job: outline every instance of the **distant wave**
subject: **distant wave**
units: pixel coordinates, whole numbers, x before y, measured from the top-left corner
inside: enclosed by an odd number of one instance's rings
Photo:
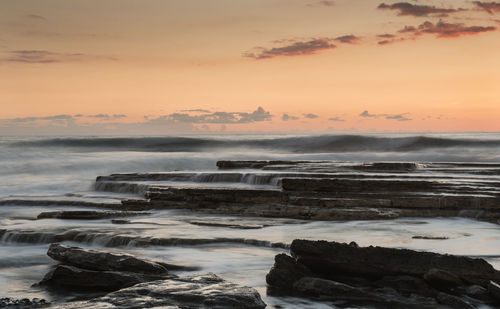
[[[429,149],[435,149],[456,147],[471,148],[491,148],[500,147],[500,139],[473,139],[419,136],[403,137],[383,137],[356,135],[323,135],[321,136],[279,137],[271,138],[254,138],[242,137],[238,139],[233,138],[187,137],[128,137],[106,138],[60,138],[37,140],[30,140],[11,142],[11,146],[24,147],[66,147],[87,148],[91,151],[129,151],[164,152],[194,152],[223,149],[250,149],[255,150],[262,149],[274,151],[283,151],[295,153],[358,152],[376,151],[381,152],[408,152]]]

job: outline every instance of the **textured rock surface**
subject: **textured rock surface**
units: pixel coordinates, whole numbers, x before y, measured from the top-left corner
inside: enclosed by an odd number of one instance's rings
[[[134,216],[147,215],[150,213],[144,212],[128,212],[124,211],[122,212],[118,211],[114,212],[106,211],[56,211],[52,212],[43,212],[38,215],[36,219],[46,219],[50,218],[65,219],[74,219],[87,220],[108,218],[119,217],[127,217]]]
[[[275,263],[268,274],[266,280],[272,291],[276,289],[282,293],[298,296],[339,301],[345,301],[349,305],[357,306],[365,304],[375,308],[473,308],[477,304],[500,306],[500,301],[493,298],[499,296],[500,286],[493,281],[499,279],[499,272],[484,260],[464,257],[409,250],[378,247],[359,247],[355,242],[350,244],[322,241],[294,240],[290,248],[291,256],[280,254],[275,257]]]
[[[66,265],[58,265],[46,275],[40,283],[42,285],[47,285],[73,289],[99,291],[114,291],[123,288],[132,286],[138,283],[161,279],[163,276],[153,275],[149,275],[129,272],[109,271],[93,271]]]
[[[124,271],[141,273],[160,274],[166,274],[168,269],[157,263],[137,258],[130,255],[120,255],[75,247],[71,247],[58,244],[51,244],[48,250],[47,255],[56,260],[69,265],[89,270],[102,271]]]
[[[54,308],[64,309],[75,308],[108,308],[138,309],[147,308],[181,308],[185,309],[198,308],[212,308],[227,309],[231,308],[252,309],[260,309],[266,307],[259,294],[255,289],[238,285],[224,280],[213,274],[204,275],[181,278],[174,278],[138,284],[129,288],[123,289],[89,301],[72,303],[55,306]]]

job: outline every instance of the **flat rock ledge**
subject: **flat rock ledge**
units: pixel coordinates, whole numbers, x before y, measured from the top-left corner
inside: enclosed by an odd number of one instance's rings
[[[339,306],[369,306],[375,308],[477,308],[484,305],[496,308],[500,307],[500,273],[484,260],[465,257],[401,249],[378,247],[360,247],[354,242],[349,244],[323,241],[293,240],[290,250],[291,256],[279,253],[275,258],[275,264],[267,275],[266,280],[269,286],[268,293],[276,293],[332,301]]]
[[[213,274],[186,277],[182,278],[169,274],[167,268],[176,269],[175,265],[142,259],[129,255],[117,254],[55,244],[51,244],[47,253],[52,258],[63,263],[58,265],[48,273],[40,283],[41,286],[52,286],[71,290],[101,292],[113,292],[104,296],[86,301],[81,301],[62,304],[56,304],[50,308],[149,308],[153,307],[174,308],[253,308],[258,309],[267,307],[255,289],[238,285],[224,280]]]

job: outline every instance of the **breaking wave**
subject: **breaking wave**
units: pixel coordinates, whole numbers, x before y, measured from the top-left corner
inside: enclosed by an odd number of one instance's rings
[[[500,148],[500,139],[472,138],[457,138],[450,136],[443,137],[423,136],[409,136],[399,137],[356,135],[323,135],[321,136],[308,136],[250,137],[243,136],[238,138],[234,136],[213,138],[209,137],[124,137],[102,138],[59,138],[19,141],[11,142],[11,146],[32,147],[54,147],[87,148],[91,151],[132,151],[155,152],[195,152],[234,149],[246,149],[290,152],[295,153],[362,152],[374,151],[383,152],[406,152],[430,149],[437,149],[457,147],[470,148]]]

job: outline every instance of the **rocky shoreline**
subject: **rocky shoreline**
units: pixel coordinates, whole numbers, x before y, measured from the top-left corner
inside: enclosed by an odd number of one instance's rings
[[[178,265],[167,260],[141,258],[126,251],[131,248],[161,248],[229,245],[271,250],[276,262],[266,277],[268,295],[281,295],[322,302],[339,307],[360,308],[500,308],[500,272],[483,259],[384,247],[359,247],[355,242],[349,243],[304,240],[289,238],[285,241],[268,238],[252,232],[324,220],[331,224],[352,220],[381,220],[407,218],[463,217],[500,224],[500,181],[484,175],[500,175],[500,164],[383,162],[355,163],[323,161],[218,161],[216,172],[178,172],[118,174],[96,177],[95,190],[129,195],[118,201],[87,201],[69,197],[60,200],[12,199],[0,200],[0,205],[16,205],[42,207],[31,220],[37,225],[14,223],[0,229],[1,243],[50,245],[46,254],[57,262],[35,286],[42,289],[84,293],[87,298],[48,302],[42,299],[0,299],[0,307],[19,308],[50,307],[63,309],[76,308],[138,308],[155,307],[178,308],[266,308],[265,297],[260,290],[223,279],[222,274],[200,273],[201,265]],[[446,235],[428,235],[424,233],[409,235],[408,240],[446,242],[450,237]],[[169,211],[185,210],[191,215],[178,221],[168,220]],[[179,226],[185,229],[207,229],[214,234],[183,233]],[[161,223],[154,221],[159,211],[167,211],[166,217]],[[202,215],[215,214],[209,220]],[[57,226],[50,226],[55,221],[63,223]],[[101,249],[87,249],[87,244]],[[218,215],[235,216],[218,219]]]

